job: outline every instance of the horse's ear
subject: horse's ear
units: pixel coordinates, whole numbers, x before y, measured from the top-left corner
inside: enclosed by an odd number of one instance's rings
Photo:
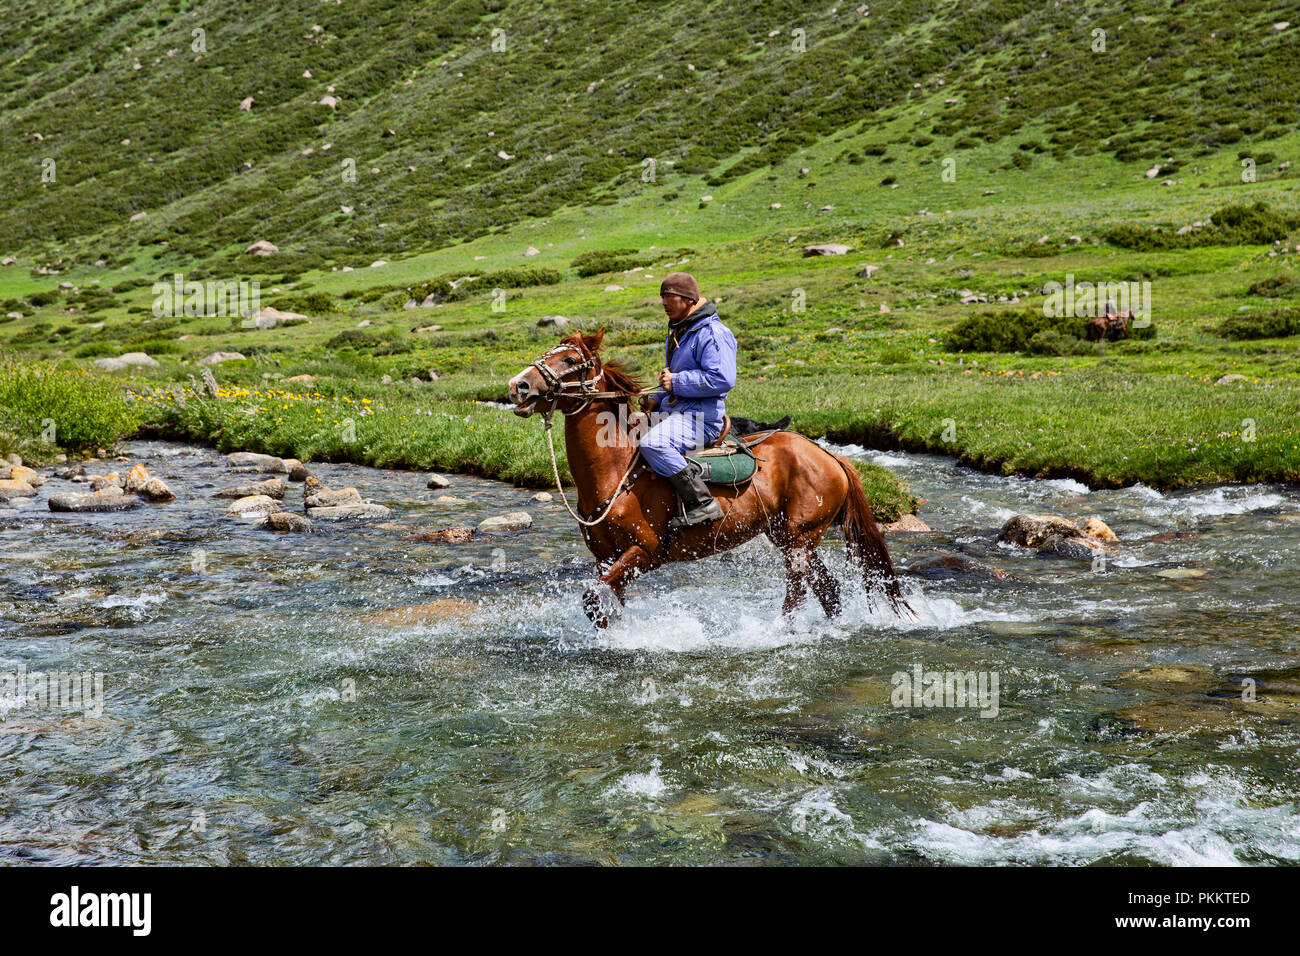
[[[606,330],[603,326],[592,334],[583,334],[583,343],[589,352],[599,352]]]

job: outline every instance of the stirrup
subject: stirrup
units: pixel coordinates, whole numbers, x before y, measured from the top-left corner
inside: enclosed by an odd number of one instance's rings
[[[707,502],[703,503],[682,515],[676,515],[669,520],[669,528],[673,530],[718,520],[724,517],[722,510],[715,499],[711,499]]]

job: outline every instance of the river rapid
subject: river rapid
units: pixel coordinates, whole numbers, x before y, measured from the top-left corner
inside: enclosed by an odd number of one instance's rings
[[[549,863],[1208,864],[1300,863],[1300,489],[1229,486],[1166,494],[1142,487],[1095,492],[1076,482],[984,476],[939,457],[838,448],[897,470],[927,502],[920,515],[935,531],[888,538],[916,619],[900,620],[872,603],[846,572],[837,533],[822,552],[847,583],[845,614],[828,622],[814,603],[788,621],[779,614],[785,584],[779,557],[763,542],[700,563],[664,568],[633,585],[625,613],[607,632],[595,633],[580,610],[593,563],[565,510],[506,484],[454,475],[447,491],[427,490],[424,475],[344,465],[310,466],[331,489],[353,486],[394,513],[378,524],[317,524],[318,534],[276,534],[228,517],[212,490],[235,482],[223,454],[174,444],[137,441],[125,450],[172,486],[178,500],[116,514],[51,514],[49,494],[86,488],[50,477],[36,499],[0,510],[0,673],[84,672],[102,675],[102,705],[70,710],[0,696],[0,862],[255,864]],[[1121,540],[1105,564],[1046,557],[994,541],[1002,522],[1022,511],[1102,518]],[[520,509],[533,514],[532,528],[452,545],[409,536]],[[917,673],[969,673],[985,700],[904,698]],[[301,511],[301,485],[290,485],[285,506]]]

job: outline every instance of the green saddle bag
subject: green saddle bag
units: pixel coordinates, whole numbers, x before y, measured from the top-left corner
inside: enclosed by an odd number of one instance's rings
[[[687,459],[698,460],[709,466],[710,475],[705,482],[712,484],[739,485],[751,479],[756,470],[756,459],[753,454],[739,442],[731,438],[727,438],[718,446],[686,454]]]

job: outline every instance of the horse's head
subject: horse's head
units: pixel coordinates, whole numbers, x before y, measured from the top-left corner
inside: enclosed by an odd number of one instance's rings
[[[593,334],[575,333],[566,337],[509,381],[508,393],[516,415],[527,417],[537,411],[557,410],[563,413],[573,411],[583,402],[585,393],[597,391],[603,372],[599,351],[605,332],[603,328]]]

